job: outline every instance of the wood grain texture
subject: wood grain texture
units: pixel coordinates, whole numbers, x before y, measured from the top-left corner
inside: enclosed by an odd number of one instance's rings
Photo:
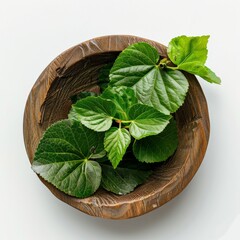
[[[176,118],[178,126],[179,141],[179,145],[174,155],[166,162],[159,165],[150,179],[144,184],[138,187],[131,193],[124,196],[118,196],[100,189],[92,196],[84,199],[80,199],[69,196],[60,191],[40,177],[41,181],[48,187],[53,194],[61,200],[89,215],[113,219],[124,219],[138,216],[146,213],[162,205],[170,200],[182,191],[190,181],[198,169],[203,159],[208,143],[210,129],[208,111],[206,100],[197,79],[192,75],[186,74],[187,79],[189,80],[190,88],[184,104],[176,113]],[[30,162],[32,162],[36,148],[43,133],[49,125],[58,120],[66,118],[71,105],[70,97],[81,91],[91,90],[98,91],[97,81],[99,70],[103,65],[115,59],[120,52],[129,45],[136,42],[147,42],[156,47],[162,56],[166,56],[166,47],[156,42],[138,37],[121,35],[114,36],[106,36],[90,40],[80,44],[64,52],[51,62],[38,78],[31,91],[28,98],[25,109],[23,130],[26,149]]]

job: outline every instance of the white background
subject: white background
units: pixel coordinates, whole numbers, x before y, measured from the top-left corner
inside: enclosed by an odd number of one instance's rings
[[[144,0],[97,0],[79,1],[43,0],[39,1],[27,0],[0,0],[0,149],[0,188],[1,192],[0,203],[0,240],[52,240],[94,239],[114,240],[122,239],[207,240],[240,240],[240,165],[239,152],[240,114],[239,110],[240,96],[239,62],[240,50],[240,36],[239,32],[240,14],[239,0],[203,0],[199,1],[181,0]],[[197,35],[210,34],[208,65],[222,78],[222,86],[209,84],[200,79],[209,107],[211,122],[211,137],[204,161],[191,183],[178,197],[160,208],[146,215],[133,219],[121,221],[104,220],[88,216],[61,202],[52,195],[31,170],[23,143],[22,128],[22,121],[25,102],[33,84],[42,71],[58,54],[72,46],[95,37],[110,34],[129,34],[143,37],[167,44],[171,38],[180,35]]]

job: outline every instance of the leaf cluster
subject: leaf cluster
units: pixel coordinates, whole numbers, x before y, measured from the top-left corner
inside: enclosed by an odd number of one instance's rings
[[[168,57],[161,57],[156,48],[144,42],[132,44],[120,53],[114,63],[109,63],[100,70],[99,79],[99,85],[102,91],[100,95],[89,92],[84,92],[72,97],[73,104],[67,119],[58,122],[49,127],[44,134],[37,148],[32,166],[33,170],[62,191],[70,195],[82,198],[92,195],[100,186],[116,194],[126,194],[134,190],[136,186],[143,183],[152,173],[150,165],[167,160],[176,150],[178,143],[177,126],[173,115],[184,102],[189,85],[183,71],[195,74],[212,83],[220,83],[220,78],[205,65],[207,57],[207,43],[209,36],[193,37],[180,36],[171,40],[167,49]]]

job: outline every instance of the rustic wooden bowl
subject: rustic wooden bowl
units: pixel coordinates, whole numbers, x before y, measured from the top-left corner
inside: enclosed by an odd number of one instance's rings
[[[101,189],[96,192],[93,196],[83,199],[79,199],[68,195],[60,191],[40,177],[41,180],[57,198],[63,201],[87,214],[104,218],[117,219],[124,219],[138,216],[146,213],[162,205],[170,200],[182,191],[190,181],[198,169],[203,159],[207,147],[209,136],[209,118],[206,100],[197,79],[192,75],[186,73],[190,86],[189,91],[184,104],[176,113],[176,118],[178,126],[179,140],[179,145],[174,155],[166,162],[160,165],[154,172],[153,176],[144,184],[138,187],[131,193],[124,196],[118,196]],[[61,119],[67,118],[68,113],[71,105],[70,97],[81,91],[92,90],[97,90],[97,81],[99,70],[103,65],[115,59],[119,53],[130,44],[141,41],[147,42],[156,47],[162,56],[166,56],[166,47],[159,43],[138,37],[132,36],[118,35],[116,36],[106,36],[93,39],[80,44],[64,52],[51,62],[42,73],[34,85],[29,95],[26,105],[24,117],[24,137],[26,149],[30,162],[32,162],[36,148],[43,133],[49,125]]]

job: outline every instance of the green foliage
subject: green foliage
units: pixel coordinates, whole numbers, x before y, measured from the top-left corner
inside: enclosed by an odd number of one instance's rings
[[[160,112],[152,107],[146,105],[140,104],[134,104],[129,110],[129,115],[130,121],[129,130],[131,134],[134,138],[138,140],[145,137],[152,135],[155,135],[161,132],[166,127],[169,122],[171,115],[165,115]]]
[[[122,128],[112,127],[106,132],[104,140],[104,147],[105,149],[108,153],[108,157],[112,164],[115,169],[119,163],[122,159],[131,141],[131,137],[129,132],[126,129]]]
[[[37,149],[32,166],[32,169],[46,180],[62,191],[70,195],[82,198],[92,195],[99,187],[101,180],[101,166],[95,161],[91,161],[91,155],[95,153],[99,153],[104,150],[103,141],[104,134],[95,132],[85,127],[81,123],[75,122],[72,125],[67,119],[54,124],[48,128],[40,142]]]
[[[121,87],[116,87],[108,88],[103,92],[101,96],[102,98],[110,100],[115,104],[116,108],[116,113],[117,111],[116,118],[123,120],[129,120],[128,113],[129,108],[133,105],[137,103],[138,103],[138,99],[136,97],[133,89],[123,86]]]
[[[141,103],[151,106],[163,113],[168,114],[177,110],[183,103],[188,87],[188,82],[184,75],[180,71],[166,70],[161,69],[158,65],[160,57],[156,49],[147,43],[137,43],[132,45],[131,45],[122,52],[116,60],[110,72],[110,84],[113,86],[125,86],[132,87],[135,92],[137,97]]]
[[[184,36],[178,36],[180,37],[173,38],[170,42],[168,46],[168,55],[171,61],[176,65],[177,65],[176,69],[183,70],[190,73],[195,74],[201,77],[209,82],[214,83],[220,84],[221,82],[220,78],[216,76],[214,72],[205,66],[206,61],[208,52],[207,47],[209,36],[190,37]]]
[[[101,68],[99,73],[98,84],[101,90],[104,91],[108,86],[110,80],[109,78],[109,74],[112,67],[113,63],[108,63],[110,64],[106,64]]]
[[[154,136],[150,136],[137,141],[134,143],[133,150],[135,157],[141,162],[151,163],[160,162],[167,160],[175,151],[177,147],[178,143],[178,139],[176,122],[173,119],[170,124],[164,129],[164,131],[159,134]]]
[[[101,132],[106,131],[111,127],[112,123],[112,119],[116,112],[116,108],[114,104],[110,101],[104,99],[100,97],[87,97],[76,102],[72,107],[72,108],[74,112],[75,113],[73,119],[72,116],[74,115],[70,115],[70,120],[79,120],[82,124],[91,129],[95,131]],[[78,115],[78,117],[75,116]]]
[[[180,36],[171,40],[168,47],[168,58],[160,56],[156,48],[144,42],[132,44],[119,54],[115,62],[104,65],[99,74],[98,83],[102,92],[100,96],[90,92],[82,92],[71,98],[73,104],[67,120],[60,121],[47,128],[37,148],[32,166],[32,169],[46,180],[62,191],[70,195],[81,198],[90,196],[101,186],[107,190],[120,195],[127,194],[140,184],[144,183],[151,174],[151,169],[160,162],[165,161],[175,153],[178,143],[178,135],[176,122],[171,114],[177,111],[183,103],[188,90],[188,82],[181,70],[198,75],[209,82],[220,83],[220,78],[205,65],[207,57],[207,44],[209,36],[193,37]]]
[[[152,172],[152,171],[149,170],[145,171],[143,170],[119,167],[115,169],[111,166],[104,164],[102,164],[102,179],[101,186],[105,189],[119,195],[124,195],[132,191],[133,191],[136,186],[145,182]]]
[[[73,104],[77,102],[78,100],[91,96],[98,96],[98,94],[94,92],[90,92],[84,91],[86,92],[81,92],[71,97],[71,100]]]

